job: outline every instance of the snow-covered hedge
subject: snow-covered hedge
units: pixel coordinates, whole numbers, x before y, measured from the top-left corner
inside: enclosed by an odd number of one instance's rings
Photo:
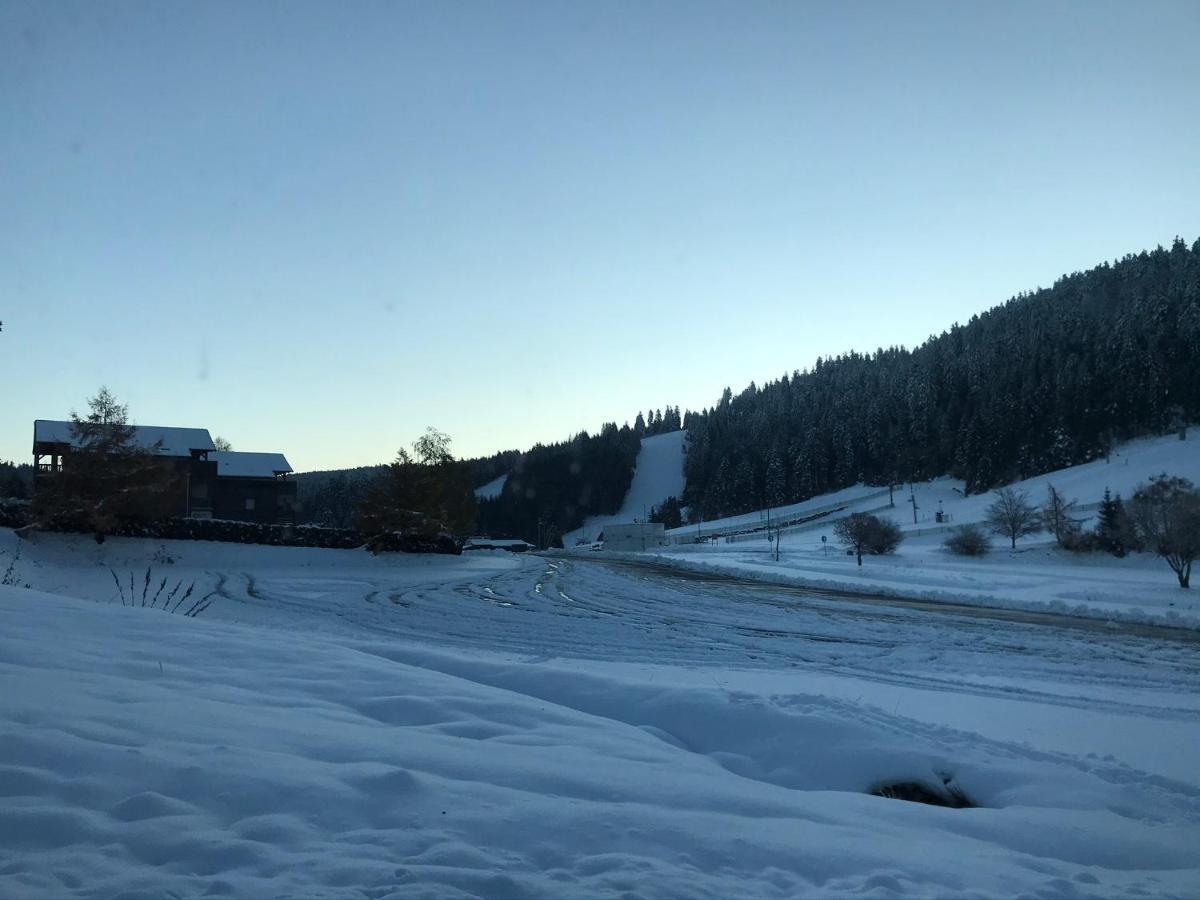
[[[13,498],[0,498],[0,527],[19,528],[30,523],[30,501]]]

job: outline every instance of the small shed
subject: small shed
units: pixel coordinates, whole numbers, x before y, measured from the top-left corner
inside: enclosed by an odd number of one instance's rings
[[[608,550],[621,551],[643,551],[667,545],[664,523],[650,523],[634,522],[632,523],[611,523],[604,525],[603,536],[604,548]]]

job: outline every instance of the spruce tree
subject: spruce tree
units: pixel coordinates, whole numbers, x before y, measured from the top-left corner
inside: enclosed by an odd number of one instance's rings
[[[129,421],[128,410],[105,386],[88,401],[89,411],[85,416],[71,413],[71,447],[64,457],[62,470],[42,476],[35,496],[34,515],[42,524],[90,531],[98,543],[122,527],[159,520],[171,515],[183,489],[182,479],[169,461],[157,456],[158,445],[144,446],[138,444],[136,427]]]
[[[1097,538],[1103,550],[1117,557],[1123,557],[1127,554],[1126,540],[1128,529],[1127,517],[1119,494],[1114,498],[1106,486],[1099,512],[1099,518],[1096,530]]]
[[[787,475],[782,456],[778,450],[773,450],[769,459],[765,479],[766,504],[770,507],[776,507],[784,505],[788,502],[787,491]]]

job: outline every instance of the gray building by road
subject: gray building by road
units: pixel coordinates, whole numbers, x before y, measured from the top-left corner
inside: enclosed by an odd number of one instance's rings
[[[642,551],[668,545],[663,523],[634,523],[605,524],[603,532],[603,541],[605,550],[624,551]]]

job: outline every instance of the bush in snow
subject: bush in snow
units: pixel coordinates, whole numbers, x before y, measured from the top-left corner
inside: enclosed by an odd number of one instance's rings
[[[1062,543],[1063,548],[1074,553],[1094,553],[1106,549],[1104,544],[1098,532],[1078,530],[1065,537]],[[1124,555],[1123,551],[1120,555]]]
[[[130,570],[128,582],[129,597],[127,602],[124,583],[114,570],[109,570],[118,589],[122,606],[135,606],[155,608],[174,614],[180,612],[186,617],[196,617],[208,608],[219,591],[215,590],[198,599],[192,600],[195,582],[190,583],[185,590],[180,578],[172,589],[167,589],[167,576],[163,577],[152,592],[152,568],[148,566],[143,577],[139,601],[134,579],[134,573]]]
[[[876,555],[893,553],[903,538],[902,532],[894,521],[863,513],[855,513],[834,523],[834,531],[841,543],[857,556],[858,566],[862,566],[862,557],[864,553]]]
[[[942,775],[942,785],[933,786],[921,781],[890,782],[878,785],[868,792],[874,796],[920,803],[956,809],[973,808],[977,806],[949,775]]]
[[[969,556],[983,556],[990,552],[991,547],[990,542],[985,532],[977,524],[966,524],[955,529],[944,543],[947,549],[956,555]]]
[[[16,529],[29,525],[32,519],[30,501],[22,499],[5,498],[0,500],[0,527],[6,527]]]
[[[21,552],[21,546],[18,542],[16,553],[13,556],[12,560],[0,575],[0,585],[9,586],[22,586],[21,580],[18,570],[18,564],[20,560]],[[28,583],[24,583],[23,587],[29,587]],[[4,551],[0,551],[0,555],[5,555]]]
[[[866,548],[872,555],[881,555],[894,553],[903,539],[903,534],[900,528],[892,519],[874,517],[875,521],[868,534]]]

